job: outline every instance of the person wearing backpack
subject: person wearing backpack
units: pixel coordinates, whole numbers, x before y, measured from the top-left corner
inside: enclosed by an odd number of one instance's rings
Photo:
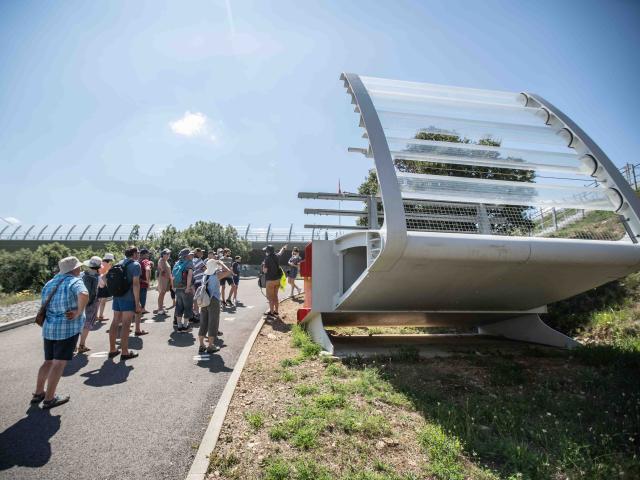
[[[218,334],[221,305],[220,294],[220,280],[229,276],[232,272],[221,260],[209,259],[206,264],[206,268],[202,285],[195,296],[201,305],[201,315],[198,336],[199,343],[198,354],[207,353],[211,354],[221,349],[215,344]],[[208,338],[208,347],[206,346],[204,340],[206,335]]]
[[[176,294],[176,304],[174,314],[174,319],[178,332],[184,333],[189,331],[189,321],[193,316],[192,308],[194,291],[193,286],[193,264],[190,256],[190,249],[184,248],[179,253],[179,259],[174,266],[172,270],[172,275],[174,287]]]
[[[121,353],[121,359],[126,360],[138,357],[139,353],[128,350],[129,329],[136,313],[142,313],[142,307],[140,303],[140,283],[141,267],[138,262],[139,254],[137,247],[131,245],[125,252],[125,259],[112,267],[106,275],[106,285],[113,297],[113,303],[112,307],[114,314],[109,331],[109,341],[110,345],[109,358],[113,358]],[[121,350],[116,349],[116,339],[119,325],[121,329],[121,340],[120,344]]]
[[[279,260],[287,245],[283,246],[277,254],[273,246],[274,245],[268,245],[263,249],[265,253],[265,258],[262,265],[262,270],[265,275],[266,285],[266,294],[269,304],[269,310],[266,316],[275,317],[279,317],[278,309],[279,305],[278,296],[278,290],[280,287],[280,280],[283,274],[283,272],[279,265]]]
[[[89,333],[93,327],[96,320],[100,302],[98,298],[99,282],[100,276],[99,271],[102,265],[102,261],[99,256],[94,256],[82,264],[88,268],[88,271],[82,272],[81,277],[89,294],[89,300],[85,309],[85,315],[86,317],[77,350],[77,354],[81,354],[92,350],[87,347],[85,343]]]

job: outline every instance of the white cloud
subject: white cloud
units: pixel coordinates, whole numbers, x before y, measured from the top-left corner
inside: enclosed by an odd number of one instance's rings
[[[170,128],[175,134],[190,137],[204,137],[214,142],[217,141],[217,137],[213,132],[211,126],[211,122],[205,114],[198,112],[193,113],[188,110],[181,118],[169,123]]]

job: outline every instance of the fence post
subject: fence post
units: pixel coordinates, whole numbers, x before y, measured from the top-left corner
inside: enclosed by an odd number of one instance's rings
[[[634,187],[635,190],[638,190],[638,187],[636,173],[636,166],[638,165],[632,165],[632,171]]]
[[[554,207],[552,207],[552,219],[555,231],[558,231],[558,225],[556,212],[556,208]]]

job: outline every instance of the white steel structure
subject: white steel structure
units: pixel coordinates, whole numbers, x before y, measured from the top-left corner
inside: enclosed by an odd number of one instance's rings
[[[341,77],[359,116],[368,146],[350,149],[374,159],[382,209],[371,205],[364,211],[346,211],[345,215],[369,216],[369,227],[331,240],[313,240],[313,304],[305,321],[316,340],[332,351],[324,326],[412,325],[417,326],[477,326],[479,332],[563,347],[575,346],[575,341],[547,327],[537,314],[546,312],[546,306],[640,269],[640,205],[636,193],[605,154],[576,124],[543,98],[535,94],[480,90],[374,78],[345,73]],[[586,235],[576,225],[592,215],[613,223],[620,233],[615,241],[606,236]],[[418,165],[430,166],[428,173],[415,173]],[[556,209],[568,212],[559,225]],[[540,212],[540,224],[531,214]],[[564,227],[570,233],[558,239]]]

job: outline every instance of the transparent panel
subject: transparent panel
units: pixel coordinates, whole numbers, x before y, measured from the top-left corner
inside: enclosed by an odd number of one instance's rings
[[[449,176],[410,174],[397,172],[398,182],[404,198],[413,198],[431,200],[468,202],[471,200],[478,203],[497,204],[506,204],[530,206],[549,206],[595,210],[615,211],[620,205],[617,194],[609,195],[610,190],[600,187],[579,187],[559,185],[545,185],[534,183],[492,180],[481,180]]]
[[[592,161],[581,161],[579,156],[573,150],[566,153],[540,150],[514,149],[485,145],[459,143],[389,137],[387,141],[393,158],[444,163],[522,169],[541,171],[549,171],[582,174],[591,174],[595,166]]]
[[[475,101],[507,105],[521,105],[522,97],[519,93],[511,92],[476,89],[424,83],[386,79],[373,77],[359,76],[368,90],[373,90],[403,93],[414,93],[434,96],[442,98],[449,98],[462,100]]]
[[[370,91],[370,95],[376,109],[401,113],[408,113],[439,116],[447,118],[478,120],[536,126],[543,125],[547,118],[539,116],[543,113],[539,109],[521,106],[512,106],[475,102],[436,98],[421,95],[407,94],[389,94],[385,92]]]
[[[398,131],[404,132],[403,136],[409,136],[414,137],[419,132],[438,134],[453,135],[477,143],[483,139],[489,138],[499,142],[503,147],[512,148],[524,148],[538,144],[544,144],[560,148],[567,147],[567,141],[560,136],[557,131],[541,122],[539,126],[511,125],[513,124],[448,118],[435,116],[401,113],[379,110],[378,115],[387,136],[398,136],[394,133]]]

